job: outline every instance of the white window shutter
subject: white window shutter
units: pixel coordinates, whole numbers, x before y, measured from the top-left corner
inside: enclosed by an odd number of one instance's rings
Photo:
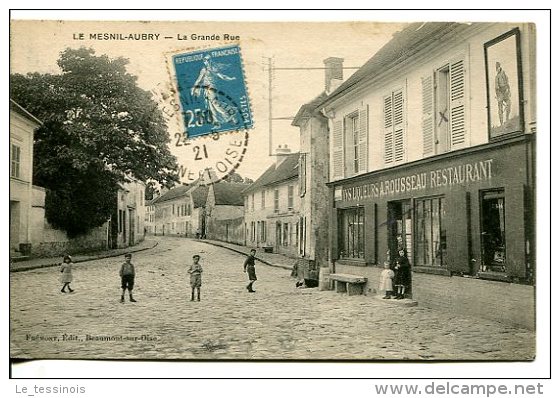
[[[394,154],[393,141],[393,100],[392,93],[383,98],[383,117],[384,139],[384,160],[385,164],[389,164],[394,161],[393,152]]]
[[[421,79],[422,81],[422,125],[423,147],[423,156],[430,156],[434,154],[434,94],[433,73]]]
[[[340,178],[344,176],[344,142],[343,125],[342,120],[335,120],[333,123],[333,161],[332,166],[333,174],[333,179]]]
[[[368,124],[369,107],[367,104],[364,108],[360,109],[359,114],[359,173],[363,173],[367,172],[368,164],[368,130],[369,122]]]
[[[393,119],[394,127],[394,162],[403,162],[405,155],[404,140],[405,128],[404,111],[405,113],[404,104],[404,95],[403,90],[398,90],[393,93],[393,111],[394,115]]]
[[[452,150],[464,147],[466,142],[466,78],[465,63],[463,58],[453,60],[450,64],[450,147]]]

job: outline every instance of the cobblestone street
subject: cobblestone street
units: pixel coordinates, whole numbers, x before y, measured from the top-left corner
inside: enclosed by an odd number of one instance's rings
[[[400,306],[365,296],[342,296],[334,292],[315,289],[296,289],[290,271],[257,263],[256,294],[250,294],[245,290],[246,276],[243,272],[244,256],[200,241],[177,238],[157,238],[160,244],[152,249],[134,254],[132,260],[136,267],[135,302],[120,303],[120,280],[118,273],[123,257],[109,258],[76,264],[72,286],[76,292],[62,295],[57,266],[10,274],[11,358],[216,359],[304,359],[367,360],[390,359],[421,360],[526,360],[533,357],[535,333],[490,321],[459,317],[425,308]],[[191,302],[187,270],[193,254],[201,254],[203,270],[202,302]],[[111,341],[96,340],[111,336]]]

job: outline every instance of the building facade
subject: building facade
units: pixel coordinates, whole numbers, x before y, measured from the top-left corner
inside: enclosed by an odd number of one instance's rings
[[[424,305],[501,320],[530,328],[534,327],[535,214],[534,209],[535,184],[534,165],[536,121],[535,32],[532,24],[489,24],[426,23],[412,24],[399,33],[319,106],[329,118],[330,152],[330,247],[333,272],[365,275],[368,279],[367,293],[375,294],[384,261],[394,262],[400,249],[404,249],[412,266],[412,282],[407,295]]]
[[[240,245],[244,244],[244,230],[243,232],[244,218],[243,191],[250,185],[243,183],[236,183],[221,181],[221,182],[210,184],[208,188],[208,193],[206,203],[205,220],[203,232],[203,237],[210,239],[239,244]]]
[[[145,226],[146,209],[145,202],[145,184],[132,178],[129,182],[125,182],[117,192],[116,212],[112,216],[109,225],[109,247],[114,248],[120,248],[133,246],[144,240],[146,231]]]
[[[299,163],[300,157],[299,153],[291,153],[287,147],[279,147],[276,152],[277,160],[252,184],[244,191],[245,213],[245,244],[249,246],[266,248],[278,253],[294,257],[298,257],[302,248],[300,244],[303,230],[300,226],[300,208],[301,200],[299,192]]]
[[[25,254],[30,254],[31,248],[32,201],[33,193],[33,154],[34,132],[41,124],[41,122],[13,100],[10,100],[10,208],[9,212],[10,220],[10,251]]]
[[[146,205],[145,224],[146,232],[149,234],[154,234],[155,218],[155,203],[154,205],[155,197],[154,199],[146,201]]]

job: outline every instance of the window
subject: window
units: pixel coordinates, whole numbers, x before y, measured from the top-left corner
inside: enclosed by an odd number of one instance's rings
[[[251,199],[251,210],[254,211],[255,209],[255,196],[253,192]]]
[[[481,233],[482,245],[482,271],[506,272],[506,247],[505,224],[505,198],[503,190],[482,192],[481,203],[481,207],[482,229]]]
[[[262,242],[266,242],[267,236],[266,222],[265,221],[261,221],[260,240]]]
[[[350,172],[346,174],[350,175],[357,174],[359,170],[359,118],[357,113],[347,119],[347,140],[349,141],[347,144],[348,152],[347,161],[348,163],[346,167]]]
[[[255,240],[255,223],[253,220],[251,223],[251,229],[250,233],[251,241],[254,242]]]
[[[277,213],[279,212],[279,191],[280,190],[276,189],[274,191],[274,212]]]
[[[423,151],[425,157],[464,147],[466,140],[466,74],[464,58],[461,57],[446,63],[429,75],[422,79],[422,121]]]
[[[339,250],[340,258],[364,258],[364,207],[357,207],[354,208],[339,210]]]
[[[395,164],[403,161],[405,157],[404,137],[405,133],[405,123],[404,119],[405,113],[404,93],[403,89],[398,89],[385,96],[383,100],[383,117],[384,139],[384,164]]]
[[[187,215],[191,215],[192,213],[192,208],[190,203],[188,203],[187,206]]]
[[[265,190],[261,191],[261,209],[264,209],[265,207],[265,191],[263,191]]]
[[[300,196],[304,196],[306,192],[306,163],[307,158],[305,153],[300,153],[299,164],[299,190]]]
[[[20,178],[20,172],[21,152],[21,147],[17,145],[13,144],[11,146],[11,177]]]
[[[294,204],[294,186],[290,185],[289,187],[288,185],[288,210],[293,210]]]
[[[368,105],[352,113],[341,120],[337,120],[333,121],[332,171],[333,180],[334,179],[350,176],[367,171],[367,152],[368,146],[367,142],[368,136]]]
[[[416,227],[415,246],[415,265],[426,266],[434,266],[441,267],[447,265],[447,251],[446,232],[444,222],[444,211],[445,199],[442,197],[423,199],[415,201],[415,223]]]

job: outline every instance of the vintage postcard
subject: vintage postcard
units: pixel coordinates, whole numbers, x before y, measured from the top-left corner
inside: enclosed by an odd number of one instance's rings
[[[536,275],[538,271],[536,252],[536,40],[539,26],[532,22],[307,22],[97,21],[12,19],[10,25],[10,353],[11,359],[46,359],[430,361],[533,361],[536,354]]]

